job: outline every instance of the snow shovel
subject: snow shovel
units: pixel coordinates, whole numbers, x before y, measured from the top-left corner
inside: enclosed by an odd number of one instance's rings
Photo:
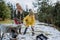
[[[45,36],[46,35],[41,34],[37,36],[36,35],[36,40],[47,40],[49,38]]]

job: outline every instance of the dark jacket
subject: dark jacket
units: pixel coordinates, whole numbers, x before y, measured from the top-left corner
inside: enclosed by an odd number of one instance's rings
[[[25,16],[29,14],[28,13],[24,11],[23,11],[21,15],[19,11],[16,12],[16,9],[14,12],[14,18],[16,18],[16,19],[21,21],[22,22]]]
[[[16,18],[20,19],[21,16],[23,17],[24,13],[23,15],[23,11],[22,14],[20,14],[20,12],[15,10],[14,13],[14,18]]]

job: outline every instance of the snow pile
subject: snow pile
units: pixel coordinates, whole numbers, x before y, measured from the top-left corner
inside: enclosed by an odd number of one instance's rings
[[[36,22],[34,29],[35,33],[35,35],[33,37],[31,31],[31,27],[29,27],[26,34],[24,36],[23,34],[18,34],[17,39],[18,40],[36,40],[36,36],[42,33],[43,34],[48,37],[48,40],[60,40],[60,32],[55,28],[49,26],[43,25],[38,25],[40,24],[44,24],[46,23]],[[22,33],[24,32],[25,28],[24,24],[22,27]]]
[[[43,23],[39,22],[41,23],[37,22],[35,25],[34,29],[35,31],[35,35],[33,37],[31,31],[31,27],[28,28],[26,35],[21,35],[19,34],[17,38],[19,39],[17,40],[19,40],[20,37],[22,40],[35,40],[37,35],[41,34],[41,33],[48,37],[48,40],[60,40],[60,32],[55,28],[49,26],[41,25],[37,25],[40,24],[46,24],[44,23]],[[24,31],[24,27],[23,29],[24,26],[22,26],[22,30],[23,28],[22,33]]]

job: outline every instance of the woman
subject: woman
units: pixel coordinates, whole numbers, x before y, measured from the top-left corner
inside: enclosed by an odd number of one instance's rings
[[[14,18],[15,24],[21,24],[23,19],[23,12],[22,8],[19,4],[18,2],[16,5],[16,7],[17,7],[14,14]]]
[[[21,24],[23,23],[23,21],[24,15],[22,7],[18,4],[20,3],[17,3],[16,6],[17,7],[14,14],[14,20],[15,24],[18,24],[16,25]],[[21,25],[19,25],[19,32],[21,35]]]
[[[24,32],[25,35],[26,33],[26,32],[29,26],[30,25],[32,29],[32,35],[34,35],[34,28],[33,30],[35,22],[35,17],[32,11],[30,9],[30,11],[29,15],[26,16],[23,20],[23,21],[25,24],[26,28]]]

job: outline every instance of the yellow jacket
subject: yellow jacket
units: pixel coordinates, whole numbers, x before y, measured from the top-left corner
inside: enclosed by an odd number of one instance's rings
[[[33,17],[32,17],[28,15],[23,19],[23,22],[27,23],[26,24],[26,26],[30,26],[29,25],[33,26],[35,23],[35,16],[33,14]]]

